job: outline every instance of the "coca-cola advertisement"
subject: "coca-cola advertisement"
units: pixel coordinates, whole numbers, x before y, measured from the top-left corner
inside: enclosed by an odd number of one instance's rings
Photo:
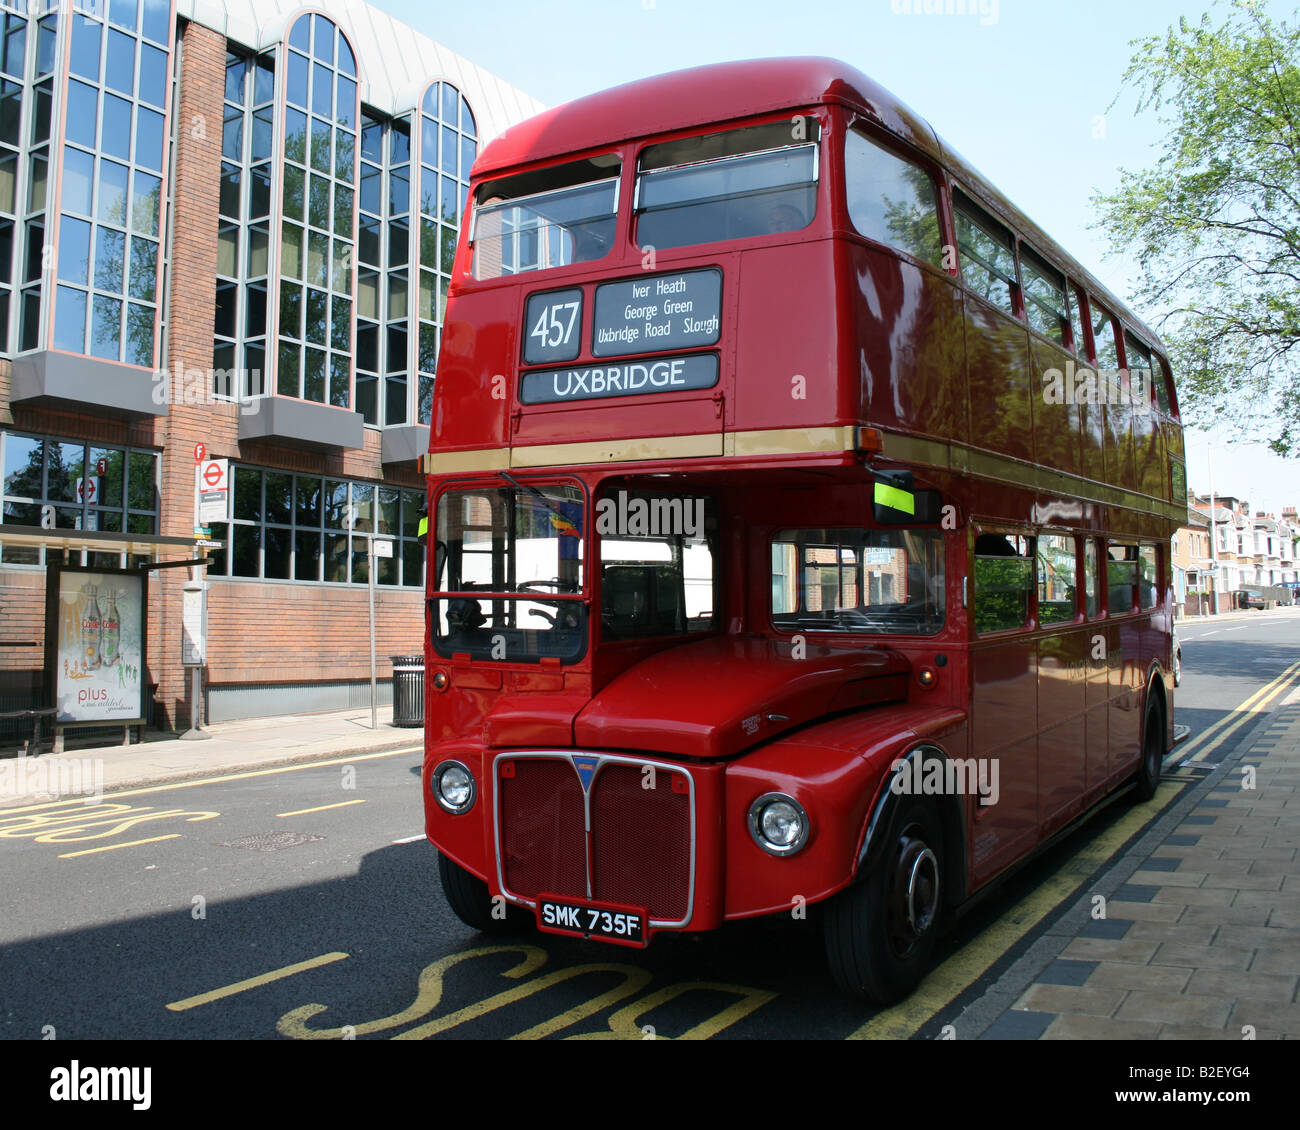
[[[55,704],[59,723],[135,721],[142,717],[142,680],[144,676],[144,584],[140,574],[61,569],[53,573],[57,578],[57,605],[53,619]]]

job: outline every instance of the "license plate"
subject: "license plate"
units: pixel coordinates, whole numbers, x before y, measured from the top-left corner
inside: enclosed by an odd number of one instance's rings
[[[647,915],[645,909],[605,903],[590,902],[540,895],[536,907],[538,928],[546,932],[600,940],[620,944],[639,947],[647,946]]]

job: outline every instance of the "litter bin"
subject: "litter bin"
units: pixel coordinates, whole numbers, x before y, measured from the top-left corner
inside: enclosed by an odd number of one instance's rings
[[[424,725],[424,685],[425,671],[423,654],[391,656],[393,671],[393,725],[399,727],[419,727]]]

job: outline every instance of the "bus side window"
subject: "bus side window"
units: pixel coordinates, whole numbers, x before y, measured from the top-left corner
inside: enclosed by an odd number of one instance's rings
[[[1157,355],[1153,355],[1158,364],[1153,379],[1157,404],[1160,410],[1167,416],[1172,415],[1173,408],[1169,392],[1170,379],[1168,365],[1165,359]],[[1179,493],[1174,493],[1172,497],[1177,498],[1184,497]]]
[[[1127,366],[1130,377],[1130,385],[1135,403],[1145,407],[1150,404],[1152,393],[1152,366],[1150,352],[1131,333],[1125,332],[1125,339]]]
[[[1115,372],[1119,369],[1118,353],[1113,319],[1107,311],[1094,301],[1090,301],[1093,318],[1093,335],[1097,370]]]
[[[1064,276],[1022,242],[1021,247],[1021,266],[1027,320],[1031,328],[1064,348],[1070,323]]]
[[[1086,341],[1082,327],[1082,315],[1083,299],[1082,292],[1071,284],[1068,289],[1068,295],[1072,341],[1072,347],[1081,365],[1086,365],[1087,361]]]
[[[942,238],[934,183],[928,173],[918,166],[879,146],[856,130],[850,130],[845,145],[846,200],[851,221],[859,233],[869,239],[897,249],[936,266],[942,265]]]
[[[1119,544],[1111,542],[1108,547],[1107,574],[1108,596],[1108,610],[1113,615],[1132,612],[1135,602],[1134,590],[1137,580],[1138,563],[1136,546]]]
[[[1038,598],[1038,622],[1043,625],[1073,621],[1077,608],[1077,566],[1075,540],[1073,536],[1059,535],[1040,535],[1036,539]]]
[[[1139,606],[1143,609],[1153,608],[1159,601],[1160,580],[1159,575],[1157,550],[1155,545],[1142,545],[1139,549],[1138,564],[1139,568],[1138,583]]]
[[[980,634],[1024,627],[1028,623],[1031,597],[1034,585],[1032,539],[1025,536],[995,533],[979,533],[975,542],[975,587],[974,620],[976,632]]]
[[[1084,552],[1085,586],[1086,614],[1089,619],[1096,618],[1100,612],[1098,580],[1099,576],[1098,544],[1096,540],[1090,538],[1085,541]]]
[[[961,277],[969,291],[1015,317],[1016,309],[1014,292],[1018,284],[1016,261],[1010,233],[989,217],[959,192],[954,194],[958,243],[961,256]]]

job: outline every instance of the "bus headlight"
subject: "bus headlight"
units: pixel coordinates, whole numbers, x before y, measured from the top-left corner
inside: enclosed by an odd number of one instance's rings
[[[759,797],[750,807],[748,816],[751,835],[760,848],[773,855],[790,855],[800,850],[806,842],[809,829],[808,817],[803,807],[789,795],[778,793],[769,793]]]
[[[447,761],[437,765],[430,778],[430,788],[435,800],[448,814],[459,815],[465,813],[473,806],[476,795],[476,788],[472,775],[466,766],[457,761]]]

